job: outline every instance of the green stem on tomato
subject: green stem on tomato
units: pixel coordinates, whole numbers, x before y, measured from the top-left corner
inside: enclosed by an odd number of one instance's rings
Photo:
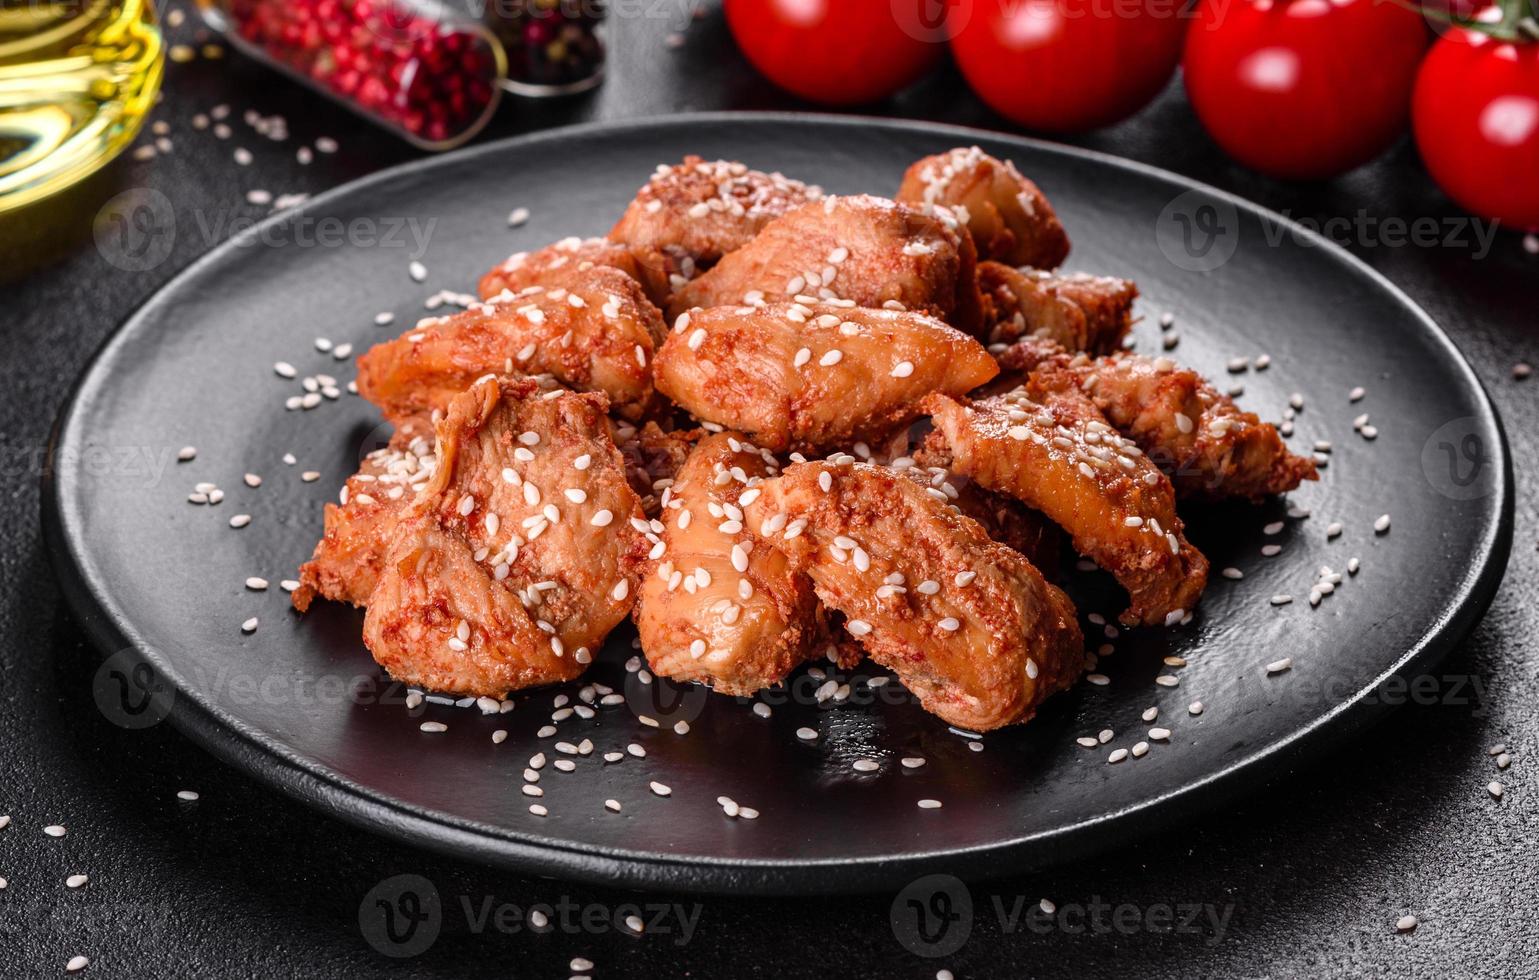
[[[1497,0],[1496,5],[1501,12],[1501,19],[1496,22],[1486,22],[1456,15],[1448,11],[1427,6],[1417,0],[1387,0],[1395,5],[1415,12],[1426,18],[1477,33],[1485,34],[1501,40],[1520,42],[1539,41],[1539,22],[1527,13],[1527,0]]]

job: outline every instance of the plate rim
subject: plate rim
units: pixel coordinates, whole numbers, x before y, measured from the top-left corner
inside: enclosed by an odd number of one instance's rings
[[[1027,136],[945,123],[846,114],[719,111],[593,122],[532,132],[413,160],[343,183],[233,235],[187,264],[109,331],[75,378],[50,430],[40,498],[45,543],[67,604],[97,648],[108,652],[132,646],[156,671],[173,680],[178,676],[154,649],[138,641],[92,571],[82,529],[70,526],[64,485],[57,472],[60,446],[99,375],[135,327],[202,271],[272,227],[329,205],[332,201],[420,171],[577,137],[680,125],[767,124],[884,129],[918,135],[955,137],[958,143],[1001,142],[1135,173],[1189,191],[1199,191],[1298,236],[1377,288],[1412,315],[1438,344],[1486,413],[1480,420],[1498,456],[1495,520],[1486,519],[1476,556],[1439,616],[1413,645],[1368,683],[1302,728],[1196,780],[1121,809],[1010,840],[909,854],[902,857],[728,859],[587,846],[486,824],[392,798],[287,748],[181,684],[168,721],[211,755],[289,796],[361,828],[460,859],[484,862],[509,870],[628,889],[661,888],[704,894],[800,895],[818,893],[865,893],[895,888],[922,874],[940,871],[976,881],[1072,860],[1093,852],[1125,846],[1172,823],[1178,801],[1199,812],[1273,777],[1266,760],[1287,756],[1297,763],[1325,748],[1331,735],[1350,735],[1393,709],[1373,694],[1414,667],[1430,667],[1458,646],[1484,615],[1503,579],[1511,547],[1515,504],[1511,453],[1498,409],[1467,359],[1439,324],[1401,288],[1352,252],[1275,210],[1185,175],[1107,153]]]

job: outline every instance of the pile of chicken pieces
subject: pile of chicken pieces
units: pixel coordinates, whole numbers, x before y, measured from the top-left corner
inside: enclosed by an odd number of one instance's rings
[[[358,390],[397,428],[390,445],[370,455],[325,512],[325,531],[292,599],[301,612],[318,596],[365,607],[364,642],[393,677],[437,691],[494,697],[579,677],[613,628],[630,615],[653,673],[741,697],[780,683],[800,664],[824,655],[850,666],[864,655],[889,668],[927,709],[951,724],[979,732],[1029,720],[1045,698],[1075,682],[1087,659],[1074,605],[1054,580],[1062,538],[1127,589],[1126,625],[1169,626],[1188,620],[1207,583],[1208,560],[1185,539],[1177,501],[1270,496],[1317,477],[1313,461],[1287,452],[1276,430],[1170,359],[1125,351],[1137,288],[1127,280],[1057,272],[1070,243],[1047,198],[1014,167],[971,147],[927,157],[909,167],[895,198],[824,195],[819,188],[737,163],[693,158],[658,168],[605,239],[569,239],[504,260],[480,280],[481,302],[456,315],[429,318],[359,358]],[[915,421],[928,417],[929,433],[911,444]]]

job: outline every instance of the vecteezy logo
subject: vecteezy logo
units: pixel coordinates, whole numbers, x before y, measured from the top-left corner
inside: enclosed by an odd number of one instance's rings
[[[650,718],[656,720],[660,727],[668,728],[680,722],[693,722],[702,714],[709,698],[709,693],[704,686],[696,684],[679,684],[665,678],[655,677],[644,683],[638,671],[627,673],[624,692],[627,706],[639,718]]]
[[[443,914],[439,893],[431,881],[420,875],[402,874],[383,880],[366,894],[360,904],[358,914],[359,928],[365,940],[378,952],[390,958],[407,958],[421,954],[433,945],[441,930]]]
[[[917,879],[897,894],[890,908],[890,924],[895,937],[910,953],[927,958],[950,956],[963,946],[969,937],[973,923],[973,911],[971,895],[965,883],[950,874],[934,874]]]
[[[901,30],[913,39],[928,43],[943,43],[949,40],[965,27],[972,17],[973,0],[890,0],[891,14]]]
[[[361,439],[358,446],[358,461],[360,465],[364,463],[368,456],[377,451],[388,448],[395,432],[395,428],[391,423],[383,422],[371,428]],[[432,435],[431,429],[426,435],[431,441]]]
[[[1488,495],[1493,489],[1491,482],[1483,478],[1491,461],[1481,434],[1479,421],[1473,417],[1463,417],[1449,422],[1438,428],[1424,444],[1421,456],[1423,472],[1429,483],[1437,492],[1453,500],[1469,500]]]
[[[1239,218],[1235,207],[1227,201],[1215,198],[1202,191],[1189,190],[1176,197],[1160,212],[1155,224],[1156,241],[1161,251],[1174,266],[1189,272],[1207,272],[1221,267],[1232,257],[1238,246],[1239,232]]]
[[[170,712],[175,700],[175,688],[161,677],[135,648],[125,648],[108,657],[97,670],[93,679],[93,697],[101,714],[116,726],[132,730],[149,728],[163,720]]]
[[[163,194],[150,188],[134,188],[119,194],[111,199],[99,210],[93,223],[93,234],[99,252],[107,262],[124,271],[141,272],[155,268],[169,256],[176,238],[176,217],[171,201]]]

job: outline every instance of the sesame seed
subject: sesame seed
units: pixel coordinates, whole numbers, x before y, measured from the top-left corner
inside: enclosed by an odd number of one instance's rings
[[[842,351],[836,348],[830,350],[823,354],[819,360],[820,366],[829,367],[836,365],[842,360]]]
[[[236,529],[240,529],[248,526],[251,522],[251,516],[246,514],[238,514],[231,517],[229,521],[229,527]]]
[[[1202,714],[1205,709],[1205,704],[1199,700],[1191,703],[1188,708],[1189,713],[1194,716]]]
[[[252,633],[258,628],[259,622],[258,617],[252,617],[241,623],[241,631],[248,634]]]
[[[446,731],[447,727],[444,723],[433,721],[424,721],[419,726],[419,730],[425,733],[441,733]]]
[[[922,809],[937,809],[942,808],[943,804],[939,800],[926,798],[917,801],[917,806]]]
[[[61,838],[65,836],[67,832],[63,825],[51,825],[43,827],[43,831],[45,835],[55,838]],[[7,823],[9,822],[7,817]]]
[[[796,732],[797,738],[806,741],[813,741],[818,737],[818,733],[814,729],[806,727],[799,727]]]
[[[904,360],[898,363],[891,369],[891,376],[897,378],[905,378],[911,376],[914,370],[914,365],[909,361]]]
[[[1293,596],[1286,594],[1278,594],[1271,597],[1270,603],[1274,606],[1280,606],[1288,604],[1293,601]]]
[[[82,955],[76,955],[69,959],[65,966],[66,973],[76,973],[86,968],[90,962],[88,958]]]
[[[953,632],[959,629],[961,624],[955,617],[945,617],[937,623],[938,627],[943,630],[949,632]]]
[[[1114,750],[1109,754],[1107,759],[1108,763],[1113,764],[1119,763],[1128,758],[1129,754],[1127,749],[1118,748]]]
[[[548,810],[543,804],[533,804],[529,806],[529,812],[533,815],[543,817],[548,815]]]
[[[1177,686],[1179,683],[1179,679],[1176,675],[1170,674],[1161,674],[1154,679],[1157,685],[1169,687]]]
[[[1285,657],[1267,664],[1265,668],[1266,672],[1270,675],[1288,671],[1292,666],[1292,659]]]
[[[1418,920],[1416,916],[1407,914],[1401,917],[1396,921],[1395,926],[1396,930],[1401,933],[1408,933],[1414,931],[1418,924]]]
[[[1386,513],[1377,518],[1373,525],[1374,531],[1378,534],[1386,533],[1390,528],[1391,521],[1390,515]]]
[[[1352,389],[1349,393],[1349,402],[1354,403],[1361,401],[1365,397],[1366,393],[1365,388],[1359,386]]]
[[[881,766],[872,759],[857,759],[852,765],[852,768],[858,772],[864,773],[877,771]]]
[[[199,798],[199,794],[193,790],[183,790],[177,791],[176,796],[179,800],[189,802],[196,802]]]
[[[665,784],[652,780],[649,784],[651,791],[656,795],[662,797],[668,797],[671,793],[671,788]]]
[[[409,263],[408,268],[408,272],[411,279],[416,282],[423,282],[427,277],[427,270],[423,263],[414,260]]]
[[[1498,781],[1493,781],[1488,784],[1487,788],[1488,792],[1493,799],[1501,799],[1505,790],[1503,784]]]

